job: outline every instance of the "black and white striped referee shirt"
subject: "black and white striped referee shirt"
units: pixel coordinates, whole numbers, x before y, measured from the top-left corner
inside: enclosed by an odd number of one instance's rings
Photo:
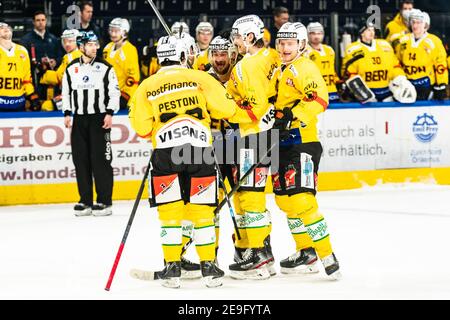
[[[62,99],[64,115],[83,115],[107,113],[112,114],[120,109],[120,91],[116,74],[112,66],[107,62],[100,58],[96,58],[87,64],[83,63],[82,57],[73,61],[68,65],[63,77],[62,88]]]

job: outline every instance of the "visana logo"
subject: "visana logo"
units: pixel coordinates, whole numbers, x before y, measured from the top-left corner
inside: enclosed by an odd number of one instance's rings
[[[436,137],[438,130],[438,124],[432,115],[428,115],[427,113],[422,114],[424,115],[418,116],[416,122],[413,123],[412,131],[418,141],[424,143],[428,143],[432,141]]]
[[[166,236],[167,234],[167,232],[164,228],[161,232],[160,236],[161,238]]]
[[[291,231],[296,229],[298,228],[302,228],[304,226],[301,220],[299,219],[289,219],[288,222],[289,227]]]
[[[208,142],[207,138],[208,136],[206,132],[187,126],[183,126],[183,127],[164,132],[164,133],[159,135],[159,139],[160,139],[162,143],[183,137],[187,136],[191,138],[198,139],[204,142]]]
[[[327,224],[323,221],[320,222],[315,224],[307,228],[307,231],[310,237],[314,240],[319,240],[327,235]]]
[[[244,225],[246,226],[250,226],[250,225],[260,221],[264,219],[264,215],[262,214],[253,214],[251,215],[245,215],[243,221]]]

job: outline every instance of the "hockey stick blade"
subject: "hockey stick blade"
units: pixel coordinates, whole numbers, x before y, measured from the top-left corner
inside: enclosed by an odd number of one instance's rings
[[[131,269],[130,272],[130,276],[135,279],[139,280],[148,281],[152,281],[159,280],[159,274],[158,272],[150,271],[139,269]]]

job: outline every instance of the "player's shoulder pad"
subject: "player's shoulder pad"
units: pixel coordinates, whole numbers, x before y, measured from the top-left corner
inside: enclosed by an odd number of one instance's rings
[[[111,42],[109,43],[105,46],[103,50],[104,52],[106,51],[110,51],[112,47],[114,44],[115,43]]]
[[[333,48],[332,47],[325,44],[323,44],[324,50],[328,53],[326,54],[335,55],[335,52]]]
[[[441,38],[440,38],[434,34],[427,33],[429,34],[428,35],[427,39],[433,40],[432,41],[434,44],[440,46],[438,45],[443,45]]]
[[[410,40],[411,36],[411,33],[409,33],[405,35],[400,38],[400,43],[404,43]]]
[[[362,49],[362,45],[358,42],[354,42],[352,43],[347,47],[346,52],[346,53],[350,55],[351,54],[352,54],[357,51]]]
[[[29,55],[27,50],[24,46],[17,44],[16,44],[16,50],[22,54],[25,54],[27,58]]]
[[[377,39],[376,41],[379,46],[385,51],[393,51],[393,49],[390,43],[387,41],[383,39]]]
[[[242,82],[243,80],[243,64],[241,59],[235,66],[233,70],[233,71],[236,75],[239,81]]]
[[[300,57],[300,58],[290,65],[288,69],[292,73],[294,77],[298,77],[310,72],[317,70],[318,70],[316,64],[311,60],[306,57]]]

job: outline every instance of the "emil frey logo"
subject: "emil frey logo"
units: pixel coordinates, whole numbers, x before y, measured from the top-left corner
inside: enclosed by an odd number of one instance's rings
[[[432,141],[436,137],[438,130],[438,124],[432,115],[428,115],[426,112],[422,115],[417,117],[417,120],[413,124],[412,130],[417,140],[423,143],[428,143]]]

